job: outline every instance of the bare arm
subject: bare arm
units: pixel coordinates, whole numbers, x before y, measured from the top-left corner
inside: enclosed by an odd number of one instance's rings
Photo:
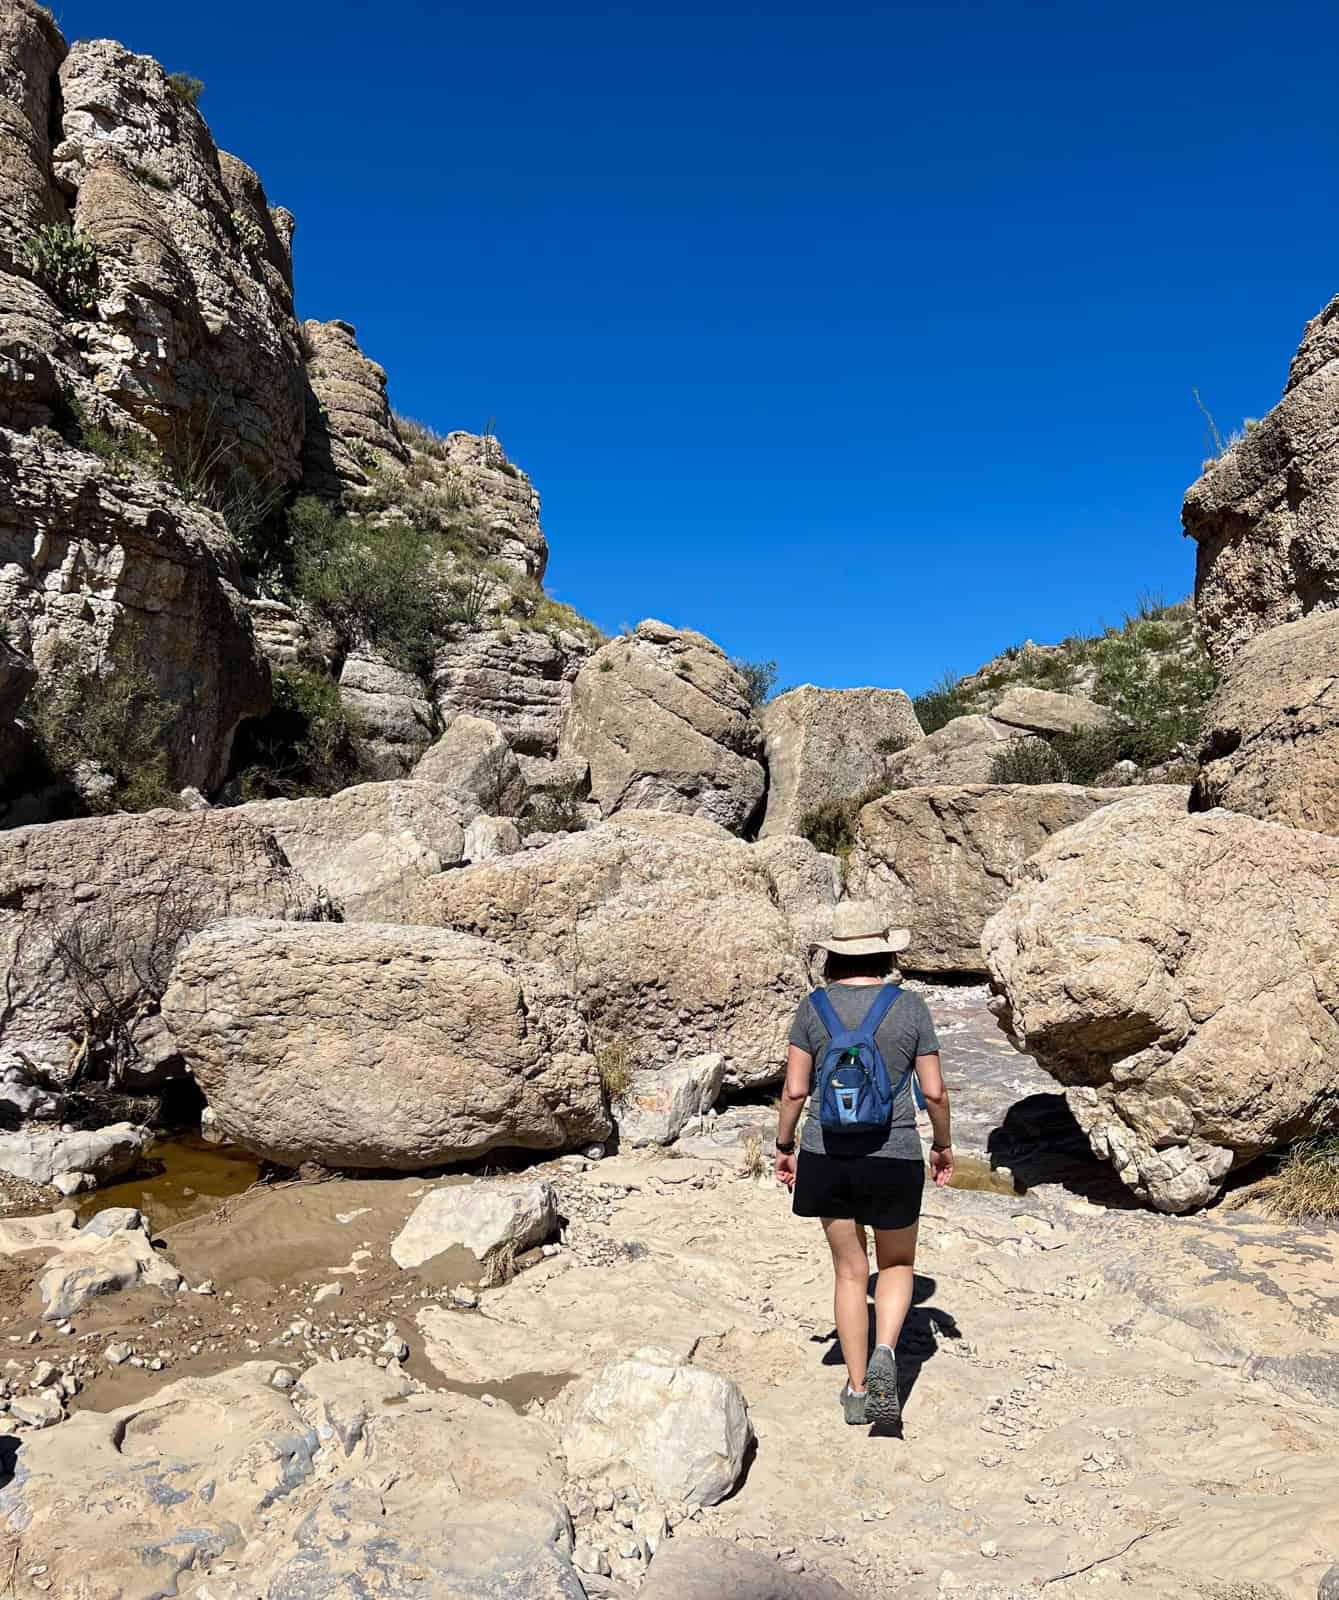
[[[792,1044],[789,1047],[785,1080],[778,1108],[777,1145],[788,1145],[793,1142],[800,1115],[810,1091],[812,1076],[813,1058],[809,1053]],[[797,1168],[796,1155],[778,1149],[775,1159],[775,1174],[778,1181],[787,1187],[793,1187]]]
[[[936,1184],[943,1187],[952,1179],[954,1165],[952,1150],[949,1096],[943,1080],[939,1053],[917,1055],[915,1059],[915,1072],[932,1126],[933,1138],[930,1165]]]

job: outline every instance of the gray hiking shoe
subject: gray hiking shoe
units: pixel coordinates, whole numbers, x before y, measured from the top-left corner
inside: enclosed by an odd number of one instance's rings
[[[852,1390],[848,1382],[841,1391],[840,1398],[846,1423],[854,1426],[863,1425],[866,1420],[866,1412],[867,1392],[857,1393]]]
[[[866,1379],[867,1393],[864,1419],[871,1424],[897,1426],[901,1420],[901,1411],[895,1355],[890,1346],[879,1344],[870,1360]]]

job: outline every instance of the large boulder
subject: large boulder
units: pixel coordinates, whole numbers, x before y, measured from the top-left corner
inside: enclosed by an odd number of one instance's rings
[[[1339,612],[1319,612],[1260,634],[1241,647],[1206,708],[1200,770],[1192,794],[1192,810],[1207,810],[1218,806],[1258,818],[1329,833],[1339,833]]]
[[[790,920],[803,946],[809,946],[827,926],[832,909],[841,897],[844,879],[842,861],[835,855],[818,851],[808,839],[794,835],[778,834],[757,841],[752,848],[755,859],[762,863],[772,878],[778,904]]]
[[[51,1596],[140,1597],[192,1593],[222,1600],[311,1600],[373,1595],[460,1600],[505,1595],[515,1600],[581,1600],[585,1593],[565,1553],[570,1540],[556,1441],[542,1424],[505,1406],[445,1392],[421,1393],[410,1378],[357,1358],[310,1366],[296,1385],[281,1392],[272,1385],[274,1361],[255,1361],[215,1375],[186,1377],[112,1411],[80,1410],[58,1426],[24,1437],[21,1468],[0,1487],[0,1519],[24,1531],[25,1550],[39,1553]],[[29,1578],[15,1594],[38,1595]]]
[[[585,759],[590,766],[591,794],[605,816],[627,809],[658,810],[701,816],[739,833],[755,816],[765,791],[762,733],[752,715],[744,680],[720,649],[704,636],[648,619],[633,632],[604,646],[582,667],[573,685],[571,705],[561,733],[560,755]]]
[[[272,833],[292,866],[313,890],[330,896],[345,920],[395,921],[404,913],[408,884],[461,862],[465,852],[465,813],[454,792],[442,785],[412,780],[357,785],[328,798],[277,799],[252,802],[236,807],[232,814]]]
[[[1307,326],[1280,403],[1214,461],[1186,494],[1182,515],[1185,532],[1197,541],[1196,605],[1211,658],[1223,668],[1254,635],[1319,610],[1339,607],[1339,300],[1337,296]]]
[[[217,810],[190,814],[164,811],[79,820],[0,831],[0,975],[9,1000],[0,1032],[0,1060],[14,1059],[59,1082],[85,1042],[97,1047],[104,1029],[125,1025],[152,1006],[165,985],[178,943],[205,925],[232,912],[298,918],[318,915],[317,896],[291,867],[272,837],[233,812]]]
[[[985,715],[969,715],[955,718],[905,750],[888,758],[883,779],[890,788],[907,788],[919,786],[990,783],[994,759],[1019,735],[1018,730],[1006,726]]]
[[[753,1432],[743,1395],[733,1381],[697,1367],[677,1364],[655,1351],[642,1351],[633,1359],[610,1362],[572,1398],[560,1440],[571,1475],[595,1479],[625,1469],[648,1486],[659,1498],[696,1505],[714,1505],[726,1496],[740,1479]]]
[[[409,775],[439,730],[439,722],[423,681],[415,674],[367,650],[352,652],[340,667],[339,702],[357,723],[359,765],[369,776],[385,780]]]
[[[1184,814],[1170,794],[1141,793],[1097,812],[1048,842],[1023,867],[1014,891],[982,936],[1000,1021],[1012,1040],[1068,1088],[1069,1105],[1096,1150],[1136,1194],[1163,1211],[1188,1211],[1211,1199],[1232,1167],[1339,1120],[1339,840],[1226,813]]]
[[[913,934],[904,964],[914,971],[980,974],[986,970],[980,939],[987,920],[1004,902],[1021,864],[1052,836],[1129,793],[1128,789],[1102,789],[1059,784],[945,786],[898,790],[865,807],[860,814],[856,847],[848,863],[847,886],[851,898],[878,902],[891,925],[906,925]],[[1184,807],[1185,790],[1169,790]]]
[[[136,1167],[153,1139],[149,1129],[124,1122],[89,1130],[59,1127],[45,1127],[0,1134],[0,1171],[37,1185],[50,1185],[66,1175],[86,1176],[91,1184],[106,1183]]]
[[[1112,715],[1107,709],[1082,696],[1022,686],[1011,686],[990,710],[990,718],[1016,731],[1044,736],[1096,729],[1109,725]]]
[[[467,1250],[482,1262],[494,1252],[505,1249],[518,1253],[546,1240],[557,1225],[557,1195],[548,1180],[526,1183],[483,1180],[438,1188],[422,1199],[390,1246],[391,1257],[403,1270],[415,1267],[455,1247]]]
[[[517,815],[523,808],[529,791],[514,752],[494,722],[465,713],[457,713],[446,730],[419,760],[414,769],[414,778],[435,783],[454,793],[471,816],[480,812],[490,815]]]
[[[679,1065],[635,1075],[613,1109],[621,1144],[630,1148],[673,1143],[688,1123],[713,1107],[723,1085],[724,1062],[720,1053],[714,1052],[682,1061]]]
[[[610,822],[522,853],[425,880],[412,892],[409,920],[465,930],[499,942],[535,960],[549,960],[569,978],[600,1050],[616,1051],[633,1071],[648,1071],[712,1050],[725,1056],[725,1081],[737,1085],[772,1082],[783,1073],[788,1028],[806,985],[801,949],[788,921],[775,902],[773,879],[751,849],[708,821],[658,812],[624,812]]]
[[[195,937],[179,956],[162,1012],[209,1103],[221,1131],[261,1156],[290,1166],[312,1159],[331,1167],[409,1170],[471,1158],[497,1147],[557,1150],[603,1138],[610,1130],[595,1064],[571,991],[554,970],[473,937],[440,929],[369,923],[312,925],[237,918],[217,923]]]
[[[495,722],[517,755],[552,760],[557,754],[560,729],[571,699],[573,681],[594,647],[591,640],[566,629],[482,628],[456,629],[453,638],[440,644],[434,663],[433,692],[437,711],[444,722],[459,711]]]
[[[174,783],[211,790],[224,779],[236,728],[243,718],[263,713],[270,705],[270,674],[256,647],[250,616],[237,588],[239,577],[233,544],[220,517],[185,502],[170,484],[133,474],[115,477],[98,457],[64,445],[55,435],[23,435],[0,429],[0,601],[11,643],[32,661],[44,679],[75,670],[83,680],[101,680],[125,667],[127,655],[150,680],[168,715],[162,739]]]
[[[827,690],[805,685],[772,699],[761,714],[768,771],[767,802],[761,837],[797,833],[804,814],[826,801],[850,801],[884,780],[888,759],[924,737],[911,702],[903,691],[877,688]]]

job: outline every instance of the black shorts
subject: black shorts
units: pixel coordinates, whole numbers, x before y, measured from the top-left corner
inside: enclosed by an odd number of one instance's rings
[[[796,1216],[851,1220],[878,1229],[901,1229],[916,1223],[920,1216],[925,1175],[924,1161],[882,1156],[835,1156],[800,1150],[793,1194],[793,1211]]]

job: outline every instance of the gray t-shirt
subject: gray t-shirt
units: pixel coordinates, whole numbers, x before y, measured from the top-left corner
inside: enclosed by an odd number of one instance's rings
[[[895,1097],[891,1125],[885,1133],[847,1134],[824,1130],[812,1103],[801,1130],[801,1150],[839,1156],[869,1155],[920,1160],[923,1153],[917,1129],[912,1085],[909,1078]],[[921,996],[904,989],[877,1029],[875,1040],[892,1085],[896,1086],[918,1055],[937,1053],[940,1047],[929,1010]],[[826,993],[839,1019],[848,1027],[858,1026],[880,989],[875,985],[837,984],[825,985]],[[799,1006],[788,1041],[813,1056],[816,1070],[830,1039],[808,997]]]

